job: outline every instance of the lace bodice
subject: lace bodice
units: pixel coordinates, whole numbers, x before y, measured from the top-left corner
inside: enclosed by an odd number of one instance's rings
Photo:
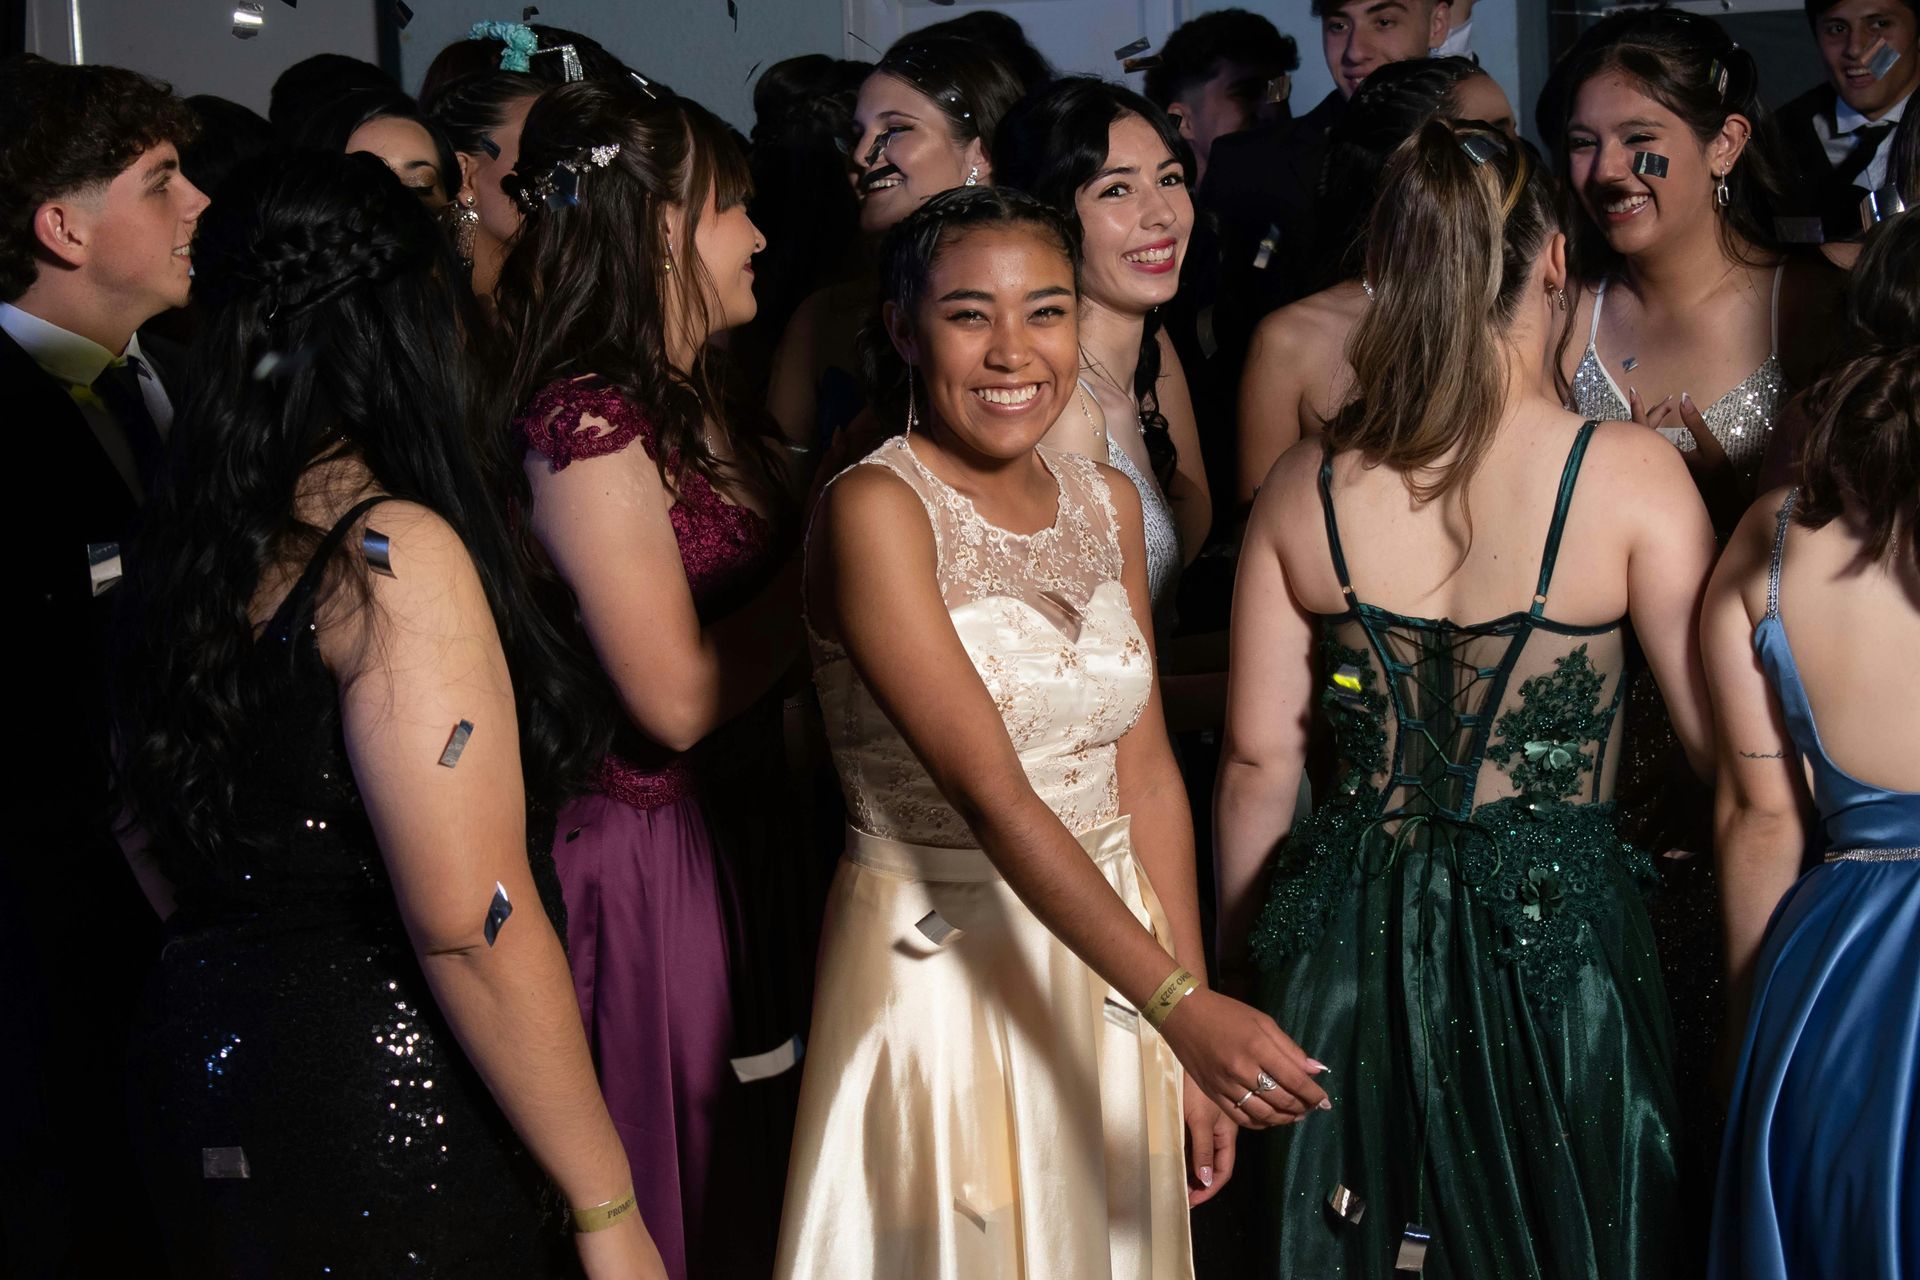
[[[1119,815],[1115,747],[1147,703],[1152,679],[1150,656],[1121,579],[1122,556],[1110,493],[1095,464],[1075,454],[1039,451],[1060,486],[1056,519],[1049,528],[1024,537],[995,527],[918,460],[905,437],[894,437],[856,465],[885,467],[919,496],[934,532],[939,584],[956,632],[996,705],[1036,794],[1077,834]],[[854,825],[872,834],[919,844],[972,848],[977,842],[869,693],[843,649],[814,634],[815,678],[829,740]]]

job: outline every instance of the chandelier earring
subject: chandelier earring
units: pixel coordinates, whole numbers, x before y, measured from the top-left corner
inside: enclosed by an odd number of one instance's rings
[[[455,246],[457,255],[463,266],[470,270],[474,261],[474,242],[479,219],[476,207],[476,199],[473,193],[467,192],[457,198],[453,212]]]
[[[979,167],[975,165],[970,167],[968,174],[964,180],[963,185],[968,187],[972,187],[978,185],[979,171]]]

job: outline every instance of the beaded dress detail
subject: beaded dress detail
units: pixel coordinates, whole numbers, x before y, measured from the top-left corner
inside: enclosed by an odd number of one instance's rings
[[[1349,581],[1333,506],[1331,454],[1319,475],[1329,546],[1350,611],[1322,619],[1320,709],[1330,722],[1340,763],[1332,796],[1296,825],[1275,854],[1270,895],[1251,942],[1265,970],[1264,1003],[1298,1043],[1328,1065],[1333,1115],[1286,1130],[1277,1146],[1279,1276],[1392,1274],[1407,1223],[1431,1232],[1427,1276],[1662,1276],[1674,1172],[1669,1142],[1673,1105],[1660,978],[1640,892],[1653,876],[1650,861],[1617,838],[1608,801],[1617,753],[1626,620],[1585,628],[1554,622],[1546,611],[1562,531],[1593,424],[1584,425],[1569,450],[1531,608],[1478,624],[1405,616],[1363,602]],[[1358,1224],[1324,1210],[1336,1184],[1360,1194],[1369,1208]]]
[[[873,698],[841,647],[815,635],[816,683],[849,810],[848,843],[830,894],[775,1277],[793,1280],[1192,1280],[1178,1062],[1158,1032],[1043,925],[1007,883]],[[1148,647],[1129,607],[1114,507],[1101,469],[1081,455],[1040,450],[1060,492],[1055,522],[1030,536],[998,529],[918,460],[905,437],[895,437],[857,465],[883,468],[914,491],[934,532],[938,580],[955,632],[999,714],[1031,784],[1140,925],[1171,951],[1171,932],[1120,813],[1116,746],[1148,704],[1153,676]]]
[[[376,498],[343,515],[257,640],[246,674],[258,697],[249,750],[236,776],[235,855],[227,872],[177,886],[180,902],[146,1000],[133,1077],[144,1091],[150,1176],[178,1275],[562,1275],[570,1262],[555,1199],[447,1026],[409,943],[383,857],[356,785],[342,730],[338,686],[320,656],[313,618],[325,568]],[[515,904],[513,927],[544,908],[564,937],[564,915],[550,847],[550,819],[529,829],[529,859],[541,900]],[[480,725],[478,732],[513,732],[509,725]]]
[[[1775,271],[1771,307],[1771,351],[1753,373],[1701,412],[1704,419],[1725,450],[1746,492],[1753,491],[1778,410],[1785,379],[1778,353],[1778,312],[1781,283],[1785,266]],[[1596,350],[1601,313],[1608,282],[1602,281],[1597,289],[1588,344],[1574,375],[1572,386],[1574,411],[1593,419],[1632,421],[1630,405]],[[1671,439],[1682,452],[1692,452],[1697,446],[1691,431],[1683,426],[1671,429]]]

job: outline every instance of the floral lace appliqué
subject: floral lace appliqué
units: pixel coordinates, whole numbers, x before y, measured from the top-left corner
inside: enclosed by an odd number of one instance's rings
[[[1517,705],[1498,718],[1495,738],[1487,756],[1509,775],[1517,792],[1531,800],[1567,800],[1579,790],[1581,774],[1591,773],[1595,764],[1590,747],[1606,735],[1610,716],[1598,704],[1605,677],[1594,667],[1584,643],[1559,660],[1552,672],[1529,679],[1522,684]]]

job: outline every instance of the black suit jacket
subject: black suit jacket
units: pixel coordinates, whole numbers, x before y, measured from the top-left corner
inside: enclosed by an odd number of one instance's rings
[[[1823,83],[1785,104],[1775,115],[1792,168],[1782,212],[1785,217],[1819,217],[1828,242],[1857,239],[1861,233],[1859,206],[1867,191],[1863,184],[1841,183],[1813,122],[1823,116],[1830,128],[1834,122],[1838,94],[1830,83]]]
[[[6,840],[0,844],[0,1014],[15,1050],[0,1055],[0,1089],[10,1101],[0,1115],[0,1271],[22,1276],[69,1274],[81,1262],[119,1274],[152,1273],[157,1245],[127,1139],[121,1105],[124,1046],[133,1003],[159,943],[157,924],[109,832],[104,635],[117,588],[94,596],[88,565],[88,544],[120,543],[124,556],[139,504],[67,391],[0,330],[0,412],[18,446],[7,496],[12,555],[3,590],[16,647],[10,700],[16,746]],[[113,1233],[87,1232],[77,1211],[89,1188],[105,1185],[129,1216]]]

